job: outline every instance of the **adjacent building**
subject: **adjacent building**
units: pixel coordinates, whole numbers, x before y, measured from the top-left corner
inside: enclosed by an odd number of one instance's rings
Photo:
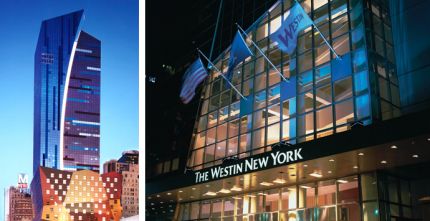
[[[40,166],[71,171],[80,170],[88,170],[99,171],[100,137],[100,41],[89,34],[80,30],[79,26],[83,15],[83,10],[75,12],[43,21],[41,26],[35,54],[34,102],[33,173],[37,172]]]
[[[32,205],[30,192],[28,186],[28,176],[25,174],[18,174],[18,185],[10,187],[7,189],[5,189],[4,202],[4,216],[5,214],[4,221],[31,221],[33,218],[33,209]]]
[[[139,151],[135,150],[129,151],[124,151],[118,161],[114,160],[111,160],[104,163],[104,173],[111,173],[116,172],[122,175],[122,188],[121,203],[123,210],[123,217],[129,217],[134,216],[139,214],[139,157]]]
[[[122,215],[121,197],[122,187],[122,175],[115,172],[100,175],[99,173],[89,170],[83,170],[72,172],[43,167],[39,167],[39,169],[35,175],[31,184],[31,190],[35,216],[34,220],[95,220],[99,221],[114,220],[119,220]]]
[[[283,53],[268,36],[279,28],[295,1],[276,1],[266,12],[252,11],[255,23],[244,27],[249,36],[246,40],[256,56],[251,56],[235,68],[232,83],[246,98],[242,98],[233,89],[227,88],[220,72],[210,69],[208,78],[204,84],[188,154],[186,172],[157,178],[147,183],[146,218],[152,220],[163,220],[168,217],[172,220],[255,220],[282,221],[305,220],[338,221],[429,220],[429,203],[430,127],[429,106],[421,100],[427,97],[429,92],[401,86],[410,84],[422,87],[430,82],[427,77],[422,76],[428,66],[402,74],[411,81],[400,83],[398,77],[398,65],[404,55],[395,53],[396,42],[401,41],[404,33],[395,33],[400,39],[393,39],[393,20],[397,19],[392,13],[392,4],[399,8],[398,1],[378,0],[305,0],[299,2],[318,28],[309,27],[298,35],[296,50],[291,54]],[[227,71],[230,50],[228,46],[213,62],[223,72]],[[283,81],[275,69],[271,67],[258,50],[249,43],[252,39],[288,81]],[[338,61],[321,36],[320,31],[342,59]],[[408,3],[416,7],[404,7],[404,11],[421,10],[417,3]],[[400,9],[395,16],[406,16]],[[412,99],[411,93],[421,99]]]

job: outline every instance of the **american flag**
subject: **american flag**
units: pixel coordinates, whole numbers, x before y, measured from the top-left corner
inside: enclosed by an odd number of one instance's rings
[[[186,71],[183,78],[183,83],[180,95],[181,101],[185,104],[189,103],[191,101],[195,94],[195,90],[196,88],[208,75],[200,58],[198,58],[195,62],[194,61]]]

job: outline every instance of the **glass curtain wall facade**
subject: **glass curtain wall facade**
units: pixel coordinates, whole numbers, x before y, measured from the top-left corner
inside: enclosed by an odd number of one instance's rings
[[[82,169],[99,171],[100,141],[100,48],[101,44],[99,40],[81,30],[79,34],[78,40],[68,84],[67,99],[65,107],[64,138],[63,169],[68,170],[78,170]]]
[[[65,88],[66,73],[69,66],[69,62],[74,42],[78,34],[78,29],[83,12],[82,10],[47,20],[42,22],[35,54],[35,60],[34,107],[33,166],[33,173],[36,173],[40,166],[55,168],[60,168],[60,145],[61,111],[63,100],[63,96]]]
[[[69,14],[43,21],[41,27],[35,55],[34,117],[33,172],[36,173],[40,166],[58,169],[73,170],[85,169],[99,171],[100,119],[100,41],[88,34],[78,29],[84,11],[80,10]]]
[[[410,183],[406,180],[382,173],[368,173],[359,175],[296,185],[289,185],[279,188],[209,200],[186,203],[180,205],[180,220],[212,220],[235,221],[333,221],[365,221],[396,220],[400,218],[412,219],[412,211],[410,189]]]
[[[323,40],[317,29],[310,27],[299,34],[297,48],[293,54],[289,55],[280,51],[277,46],[268,36],[279,28],[282,20],[286,18],[294,1],[286,0],[277,3],[265,16],[258,20],[247,30],[249,36],[247,40],[249,46],[251,38],[258,45],[270,60],[290,82],[285,82],[254,47],[250,47],[255,56],[249,57],[235,68],[232,83],[246,96],[246,100],[241,98],[234,90],[226,88],[223,78],[214,70],[210,70],[210,77],[206,80],[192,141],[187,165],[194,170],[205,168],[220,164],[225,157],[235,156],[241,158],[270,151],[272,144],[284,141],[294,144],[319,138],[351,129],[353,123],[360,122],[365,125],[370,124],[375,120],[392,118],[399,115],[399,105],[397,79],[393,56],[391,31],[387,5],[384,1],[350,0],[309,0],[301,1],[301,5],[313,20],[318,28],[342,58],[338,61]],[[228,68],[229,51],[227,50],[213,62],[224,74]]]

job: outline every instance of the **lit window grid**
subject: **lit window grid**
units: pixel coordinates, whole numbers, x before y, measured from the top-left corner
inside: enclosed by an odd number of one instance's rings
[[[273,78],[266,76],[269,72],[267,62],[263,60],[263,57],[254,50],[254,54],[258,56],[256,59],[252,60],[248,57],[248,61],[243,62],[246,64],[236,67],[234,76],[232,81],[235,86],[242,86],[242,93],[246,96],[248,93],[244,85],[246,83],[253,80],[254,85],[253,90],[248,94],[252,94],[257,95],[258,93],[265,92],[267,97],[268,92],[267,87],[268,89],[270,83],[270,88],[279,87],[280,77],[275,74]],[[205,133],[213,128],[221,126],[225,119],[219,119],[221,114],[218,113],[223,109],[231,110],[226,112],[231,115],[232,101],[233,99],[233,103],[239,100],[239,96],[232,90],[223,90],[225,82],[219,77],[209,82],[206,86],[205,97],[206,99],[201,104],[206,105],[202,107],[202,115],[203,119],[208,118],[214,114],[218,117],[217,121],[218,121],[215,125],[211,125],[211,128],[205,128],[206,130],[201,130]],[[324,133],[333,133],[333,127],[324,129],[323,131],[318,131],[319,134],[315,133],[316,123],[316,113],[324,108],[329,108],[330,105],[315,109],[315,103],[310,111],[302,113],[299,115],[288,116],[287,118],[283,118],[282,110],[281,113],[282,119],[278,120],[272,124],[268,125],[267,118],[265,120],[266,122],[259,127],[252,130],[252,138],[248,140],[254,140],[254,134],[256,130],[263,130],[265,135],[264,144],[260,145],[262,149],[263,148],[268,148],[267,143],[267,128],[274,125],[279,124],[279,127],[282,128],[279,121],[285,122],[285,120],[291,119],[297,121],[295,117],[302,117],[311,114],[313,118],[314,123],[313,128],[313,132],[307,134],[303,134],[297,133],[298,137],[292,137],[291,143],[299,142],[308,140],[313,139],[320,136]],[[348,51],[345,52],[350,52],[352,47],[351,38],[351,33],[350,29],[351,24],[349,23],[350,9],[348,12],[339,15],[334,18],[330,18],[333,20],[337,20],[344,17],[348,17],[346,23],[344,23],[348,25],[348,30],[343,33],[339,34],[333,40],[330,38],[333,34],[331,29],[328,30],[329,34],[325,36],[330,42],[335,43],[339,39],[345,38],[349,40]],[[318,47],[324,47],[324,42],[320,43],[318,46],[314,45],[316,36],[312,38],[312,47],[305,51],[301,51],[299,47],[305,35],[306,35],[310,32],[305,32],[307,33],[302,33],[298,39],[298,48],[292,58],[298,58],[296,67],[298,67],[301,61],[301,57],[304,57],[305,54],[311,54],[315,59],[316,53],[314,49]],[[326,65],[330,65],[330,63],[321,64],[316,68],[314,58],[312,64],[312,69],[310,69],[313,73],[313,84],[309,90],[302,93],[297,96],[298,97],[303,94],[311,92],[314,98],[316,90],[323,87],[328,85],[319,85],[318,88],[315,88],[315,70],[319,67]],[[283,65],[288,62],[288,55],[281,53],[281,57],[280,65],[277,65],[279,70],[281,70],[284,74],[289,71],[284,69]],[[333,115],[336,115],[335,114],[335,105],[344,102],[353,101],[353,97],[357,96],[353,90],[353,96],[346,99],[334,102],[333,97],[331,102]],[[211,108],[210,104],[213,99],[220,100],[219,104],[224,100],[228,100],[226,103],[230,104],[220,109],[218,106]],[[262,110],[267,110],[269,102],[267,98],[265,100],[265,104],[262,104],[261,107],[254,109],[253,116],[255,116],[255,113]],[[261,76],[264,76],[263,79],[267,84],[257,91],[255,87],[260,80]],[[216,66],[220,67],[220,63],[225,71],[228,63],[228,58],[222,58],[222,62],[218,62]],[[270,39],[266,37],[256,43],[261,46],[262,45],[270,45]],[[343,131],[346,124],[340,125],[334,125],[334,129],[339,129],[339,131]],[[251,65],[258,62],[259,63],[264,63],[264,68],[260,68],[256,65],[253,67],[247,67]],[[331,20],[324,23],[318,24],[318,26],[330,26],[332,22]],[[246,74],[248,73],[247,69],[250,69],[254,71],[258,72],[254,77],[254,73]],[[269,56],[273,52],[280,51],[276,48],[272,48],[274,49],[270,49]],[[238,116],[238,114],[231,118],[230,118],[228,122],[233,122]],[[351,88],[354,83],[354,75],[350,76],[351,80]],[[237,140],[236,145],[240,145],[239,135],[235,137]],[[264,149],[262,150],[254,150],[255,153],[260,153],[265,151]],[[300,70],[299,76],[309,70]],[[266,34],[270,32],[270,25],[264,24],[269,29]],[[314,29],[309,29],[313,34],[317,31]],[[279,136],[282,140],[282,130],[281,128]],[[193,152],[192,158],[195,152],[203,152],[196,149]],[[279,105],[280,110],[282,106],[280,103],[276,103],[273,105]],[[237,74],[237,70],[241,70],[241,74]],[[293,70],[293,73],[290,75],[294,75],[297,70]],[[356,114],[354,114],[354,120],[358,120],[356,118]],[[202,124],[209,126],[209,122]],[[332,96],[334,95],[333,90],[333,84],[332,87]],[[331,57],[335,56],[330,51]],[[225,142],[225,140],[217,140],[221,142]],[[241,154],[239,151],[238,155],[248,156]],[[203,164],[206,160],[202,158]],[[254,144],[248,146],[254,147]],[[242,136],[244,133],[239,132]],[[227,152],[223,156],[227,156]],[[219,159],[216,163],[220,163]],[[194,165],[193,161],[190,165]],[[337,119],[333,116],[332,119]],[[242,129],[239,126],[239,131]],[[228,148],[226,145],[226,152]],[[255,33],[255,29],[254,31],[251,33]],[[300,88],[299,84],[297,88]],[[228,130],[226,134],[229,134]],[[208,145],[206,142],[206,148]],[[260,29],[261,25],[258,29],[256,30]],[[287,62],[284,62],[285,59]],[[270,20],[270,14],[269,17]]]
[[[279,187],[263,191],[253,192],[208,200],[181,203],[179,207],[179,214],[180,220],[191,220],[208,218],[209,217],[217,219],[234,219],[236,216],[238,220],[249,215],[266,213],[272,213],[276,217],[278,213],[285,212],[296,212],[308,208],[322,208],[329,205],[332,208],[355,205],[354,209],[358,211],[358,216],[363,215],[359,213],[363,200],[359,195],[362,183],[360,179],[361,176],[352,176],[339,178],[339,180],[346,180],[356,185],[351,189],[356,189],[356,195],[352,196],[348,195],[349,197],[347,201],[342,202],[340,194],[343,184],[334,180],[329,180],[317,182],[313,182],[299,185],[283,185]],[[318,189],[327,187],[328,186],[333,186],[334,192],[323,195],[318,194]],[[326,197],[332,199],[332,204],[320,200],[320,197]],[[302,194],[306,195],[308,189],[310,193],[311,203],[307,202],[309,196],[304,199]],[[295,199],[295,203],[291,207],[289,200],[291,197]],[[276,200],[266,198],[269,193],[272,197],[277,195]],[[219,211],[214,212],[214,203],[218,204]],[[230,203],[230,209],[226,214],[226,203]],[[273,209],[273,205],[267,203],[270,202],[275,202],[277,209]],[[248,200],[248,206],[242,205],[244,200]],[[203,211],[203,206],[207,206],[205,214]],[[293,189],[294,195],[291,195],[290,189]],[[272,210],[266,210],[269,204]],[[314,220],[309,217],[304,220]],[[285,206],[283,201],[288,201]],[[195,215],[191,215],[193,209]],[[373,173],[365,175],[373,175]]]

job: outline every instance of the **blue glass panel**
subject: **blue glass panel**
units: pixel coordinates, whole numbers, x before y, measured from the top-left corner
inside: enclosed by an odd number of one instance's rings
[[[283,101],[296,96],[297,92],[296,94],[297,87],[296,82],[296,76],[292,76],[291,78],[290,76],[289,82],[282,81],[281,84],[281,101]]]
[[[350,75],[351,75],[352,71],[351,64],[351,54],[349,53],[342,56],[341,55],[341,60],[337,59],[333,59],[331,63],[332,65],[332,72],[333,76],[332,77],[332,81],[335,81],[346,77]]]
[[[368,72],[366,71],[362,71],[362,72],[355,74],[354,79],[354,83],[355,91],[357,94],[361,92],[366,91],[368,88]]]
[[[370,116],[370,98],[369,94],[366,94],[355,98],[356,102],[356,108],[357,118],[360,119]]]
[[[253,101],[253,95],[250,95],[246,97],[246,100],[242,98],[241,97],[240,104],[240,117],[247,115],[250,113],[252,113]]]

